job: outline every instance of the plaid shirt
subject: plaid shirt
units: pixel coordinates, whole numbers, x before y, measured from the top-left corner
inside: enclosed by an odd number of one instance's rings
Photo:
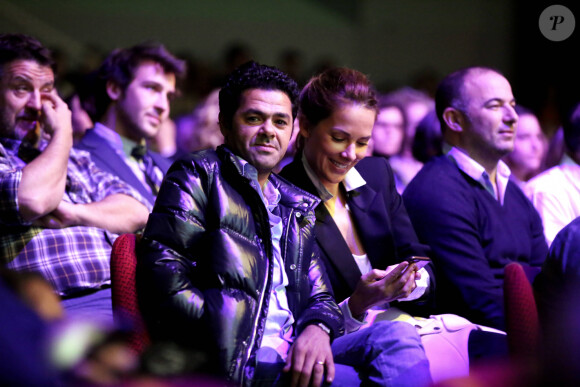
[[[20,140],[0,138],[0,262],[10,269],[40,272],[51,283],[61,296],[67,296],[86,289],[97,288],[110,283],[110,256],[112,244],[118,235],[96,227],[77,226],[58,229],[51,229],[34,226],[22,219],[19,212],[17,194],[22,176],[22,170],[27,164],[17,156]],[[71,149],[67,171],[67,181],[63,200],[77,204],[85,204],[100,201],[109,195],[121,193],[132,196],[148,207],[150,206],[137,192],[116,177],[98,169],[91,160],[87,152]]]

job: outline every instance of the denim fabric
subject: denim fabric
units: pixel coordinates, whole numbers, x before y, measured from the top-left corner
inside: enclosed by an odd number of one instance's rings
[[[403,386],[416,387],[427,386],[431,384],[429,365],[419,336],[413,326],[407,323],[401,322],[382,321],[372,325],[365,329],[339,337],[332,343],[335,365],[335,377],[331,387],[343,386],[348,387],[363,385],[368,386]],[[284,364],[280,357],[278,363],[259,363],[255,370],[252,386],[267,386],[286,385],[288,381],[287,375],[281,373]]]
[[[408,323],[400,322],[383,321],[374,324],[365,329],[345,335],[336,339],[331,346],[335,363],[348,365],[356,370],[358,374],[358,380],[354,381],[350,373],[339,374],[338,368],[333,386],[361,385],[361,381],[366,386],[405,386],[414,387],[427,386],[431,384],[431,380],[428,361],[419,336],[414,327]]]

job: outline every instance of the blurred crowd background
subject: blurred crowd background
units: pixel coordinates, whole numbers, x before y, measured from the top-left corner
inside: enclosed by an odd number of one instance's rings
[[[95,69],[110,50],[148,40],[158,40],[189,63],[189,76],[182,87],[183,95],[172,107],[173,119],[189,113],[220,84],[221,80],[233,67],[249,58],[285,69],[302,84],[313,74],[331,65],[353,67],[367,74],[379,90],[384,93],[406,86],[422,90],[431,95],[441,77],[458,68],[473,65],[491,66],[502,71],[511,82],[518,102],[532,110],[538,117],[549,138],[559,124],[561,116],[574,101],[579,79],[578,64],[574,50],[578,45],[578,31],[563,42],[551,42],[543,36],[538,27],[539,14],[553,2],[541,0],[530,1],[518,0],[406,0],[292,0],[273,2],[265,0],[242,1],[232,0],[204,1],[104,0],[0,0],[0,31],[5,32],[21,32],[35,36],[56,52],[59,63],[59,90],[65,98],[80,86],[81,76]],[[576,15],[580,15],[580,5],[570,1],[557,1]]]

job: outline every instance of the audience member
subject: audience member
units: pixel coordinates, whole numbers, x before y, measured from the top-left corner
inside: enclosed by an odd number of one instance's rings
[[[72,125],[73,129],[73,146],[77,144],[82,138],[87,130],[93,127],[94,123],[93,119],[95,111],[93,91],[94,81],[94,74],[88,74],[86,75],[77,75],[75,79],[74,90],[65,100],[71,112]]]
[[[147,147],[153,151],[158,153],[165,158],[170,159],[176,154],[177,150],[176,137],[177,139],[177,129],[174,120],[169,117],[167,117],[161,124],[157,133],[155,136],[147,140]]]
[[[285,74],[274,68],[249,62],[232,73],[219,94],[219,124],[225,139],[225,146],[196,153],[174,163],[163,184],[140,245],[137,278],[141,305],[153,338],[169,340],[207,352],[216,373],[237,384],[272,385],[278,383],[320,386],[323,380],[347,385],[374,384],[419,386],[429,382],[428,364],[416,332],[401,323],[386,322],[350,335],[342,336],[343,318],[334,300],[314,239],[314,207],[319,203],[315,197],[291,185],[270,172],[286,152],[296,114],[297,84]]]
[[[177,153],[174,158],[176,159],[191,152],[207,149],[215,149],[223,143],[223,135],[221,134],[218,122],[219,106],[219,89],[215,89],[204,99],[196,106],[192,113],[180,117],[176,119],[177,143]]]
[[[433,109],[421,120],[417,126],[412,147],[412,153],[414,158],[422,163],[426,163],[433,158],[443,154],[443,139],[441,131],[441,126],[435,110]]]
[[[373,88],[366,76],[355,70],[344,68],[332,68],[311,79],[301,93],[299,114],[301,147],[294,161],[283,170],[281,175],[294,184],[320,198],[323,203],[317,207],[316,240],[321,249],[321,256],[326,267],[337,299],[342,301],[355,293],[344,310],[346,315],[361,316],[376,299],[367,293],[376,288],[381,302],[403,298],[415,288],[415,270],[410,270],[401,275],[408,263],[404,263],[387,278],[383,270],[371,273],[373,277],[366,281],[359,281],[362,272],[367,273],[375,265],[382,268],[404,262],[407,257],[413,255],[428,256],[428,248],[419,243],[400,197],[396,192],[391,190],[392,172],[385,159],[372,157],[366,158],[366,149],[377,126],[375,120],[379,109]],[[418,299],[428,288],[424,287],[415,292]],[[417,276],[430,281],[426,270]],[[375,286],[367,288],[367,283],[373,282]]]
[[[405,109],[407,121],[406,133],[405,152],[409,152],[415,134],[415,130],[418,124],[429,111],[434,108],[434,101],[429,95],[422,91],[407,87],[389,93],[390,97],[399,101]]]
[[[78,94],[75,93],[66,98],[65,101],[71,111],[71,118],[73,133],[73,143],[76,144],[82,139],[88,129],[92,128],[94,124],[87,111],[83,108],[81,100]]]
[[[119,382],[121,376],[125,376],[135,371],[137,362],[134,354],[130,353],[121,331],[116,331],[113,326],[101,323],[92,319],[72,319],[65,316],[59,297],[55,293],[53,287],[37,272],[19,272],[3,269],[0,272],[0,278],[36,316],[27,316],[42,319],[43,337],[33,343],[35,349],[43,354],[40,360],[43,364],[37,364],[35,368],[44,367],[51,370],[50,378],[40,382],[39,386],[50,385],[58,378],[63,385],[84,385],[90,382]],[[25,383],[27,375],[20,375],[9,385],[32,385]],[[7,324],[2,324],[2,330],[6,330]],[[17,336],[17,340],[23,340],[22,336]],[[107,360],[101,359],[107,354]],[[0,377],[0,386],[4,384]]]
[[[451,315],[437,316],[427,319],[403,313],[402,309],[428,316],[432,308],[427,301],[433,298],[435,286],[431,264],[417,271],[416,264],[405,261],[411,256],[428,256],[429,248],[419,243],[400,196],[395,190],[393,174],[387,161],[381,157],[365,157],[367,144],[377,125],[375,121],[377,106],[374,90],[366,77],[355,70],[340,68],[326,71],[309,82],[301,94],[299,113],[303,148],[294,161],[282,171],[282,175],[301,188],[322,199],[323,203],[316,208],[315,235],[334,293],[345,318],[346,332],[353,332],[376,321],[394,319],[406,321],[419,331],[430,365],[431,375],[436,382],[442,379],[467,375],[469,370],[468,339],[472,330],[481,328],[460,317]],[[486,337],[495,343],[502,339],[505,354],[505,334]],[[481,352],[471,351],[473,356],[482,356],[481,348],[476,349]]]
[[[546,155],[543,165],[542,170],[549,169],[560,164],[565,153],[565,148],[564,135],[563,128],[560,126],[552,135],[548,140]]]
[[[438,280],[437,299],[439,313],[455,313],[479,324],[505,330],[505,318],[503,300],[503,267],[513,261],[539,267],[544,261],[547,251],[540,217],[522,191],[509,179],[510,171],[501,158],[513,150],[517,120],[515,102],[509,82],[498,72],[489,68],[471,67],[450,74],[440,84],[436,93],[436,109],[448,151],[446,155],[436,158],[427,163],[407,188],[403,196],[406,207],[420,241],[430,246]]]
[[[60,386],[56,369],[51,366],[46,345],[50,333],[48,323],[32,310],[13,289],[5,283],[4,277],[0,275],[0,301],[2,305],[2,312],[0,316],[0,360],[0,386]]]
[[[372,149],[369,153],[375,156],[380,156],[389,159],[393,156],[401,154],[404,145],[406,124],[405,113],[401,105],[390,99],[384,97],[378,99],[378,112],[372,133],[372,138],[368,145]],[[399,177],[395,175],[395,182],[398,192],[402,192],[404,185]]]
[[[70,110],[54,89],[54,72],[50,52],[33,38],[18,34],[1,34],[0,39],[0,253],[2,265],[14,270],[40,272],[64,299],[63,304],[69,314],[89,313],[93,317],[112,318],[110,291],[109,265],[111,246],[118,233],[133,232],[145,226],[148,212],[144,199],[135,191],[115,177],[97,169],[86,153],[71,149],[73,140]]]
[[[552,242],[557,233],[566,225],[580,215],[580,104],[577,104],[563,123],[564,141],[567,149],[560,164],[547,170],[530,180],[526,188],[526,192],[542,219],[546,239],[548,244]]]
[[[525,108],[517,104],[515,109],[518,116],[518,120],[516,134],[513,151],[504,157],[503,161],[509,166],[511,173],[510,177],[523,191],[528,180],[540,172],[546,151],[546,141],[537,118],[529,109]]]
[[[414,158],[412,154],[412,146],[415,135],[417,125],[433,107],[433,100],[425,93],[409,87],[405,87],[389,93],[386,97],[396,102],[403,107],[405,114],[405,138],[402,149],[400,153],[391,157],[389,161],[395,174],[399,179],[398,190],[400,194],[421,168],[423,164]]]
[[[578,294],[580,294],[580,216],[563,228],[555,237],[550,247],[550,251],[541,271],[537,276],[534,282],[534,287],[542,332],[542,348],[541,359],[545,369],[544,374],[551,385],[574,386],[580,382],[580,375],[578,375],[578,363],[580,359],[580,335],[576,329],[580,321],[580,313],[578,309]]]
[[[153,205],[157,192],[164,174],[170,166],[170,162],[159,154],[148,149],[145,142],[157,135],[163,123],[168,119],[171,101],[176,95],[176,78],[183,76],[185,69],[184,62],[176,58],[161,45],[145,43],[128,48],[115,50],[106,58],[98,71],[95,94],[95,107],[96,123],[94,128],[88,131],[76,147],[88,151],[98,167],[120,178],[135,189]]]
[[[40,273],[36,272],[16,271],[4,269],[0,269],[0,276],[3,280],[24,302],[28,307],[34,311],[44,320],[49,322],[62,319],[65,314],[60,301],[60,297],[54,292],[54,288],[50,284]]]

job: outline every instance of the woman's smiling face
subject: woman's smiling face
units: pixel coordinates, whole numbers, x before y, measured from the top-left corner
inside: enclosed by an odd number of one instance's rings
[[[321,121],[313,127],[308,129],[301,123],[301,135],[305,138],[304,153],[309,165],[317,175],[321,182],[331,193],[336,192],[336,188],[351,168],[366,155],[368,143],[371,137],[376,117],[376,111],[355,103],[350,103],[340,107],[333,111],[332,115]]]

